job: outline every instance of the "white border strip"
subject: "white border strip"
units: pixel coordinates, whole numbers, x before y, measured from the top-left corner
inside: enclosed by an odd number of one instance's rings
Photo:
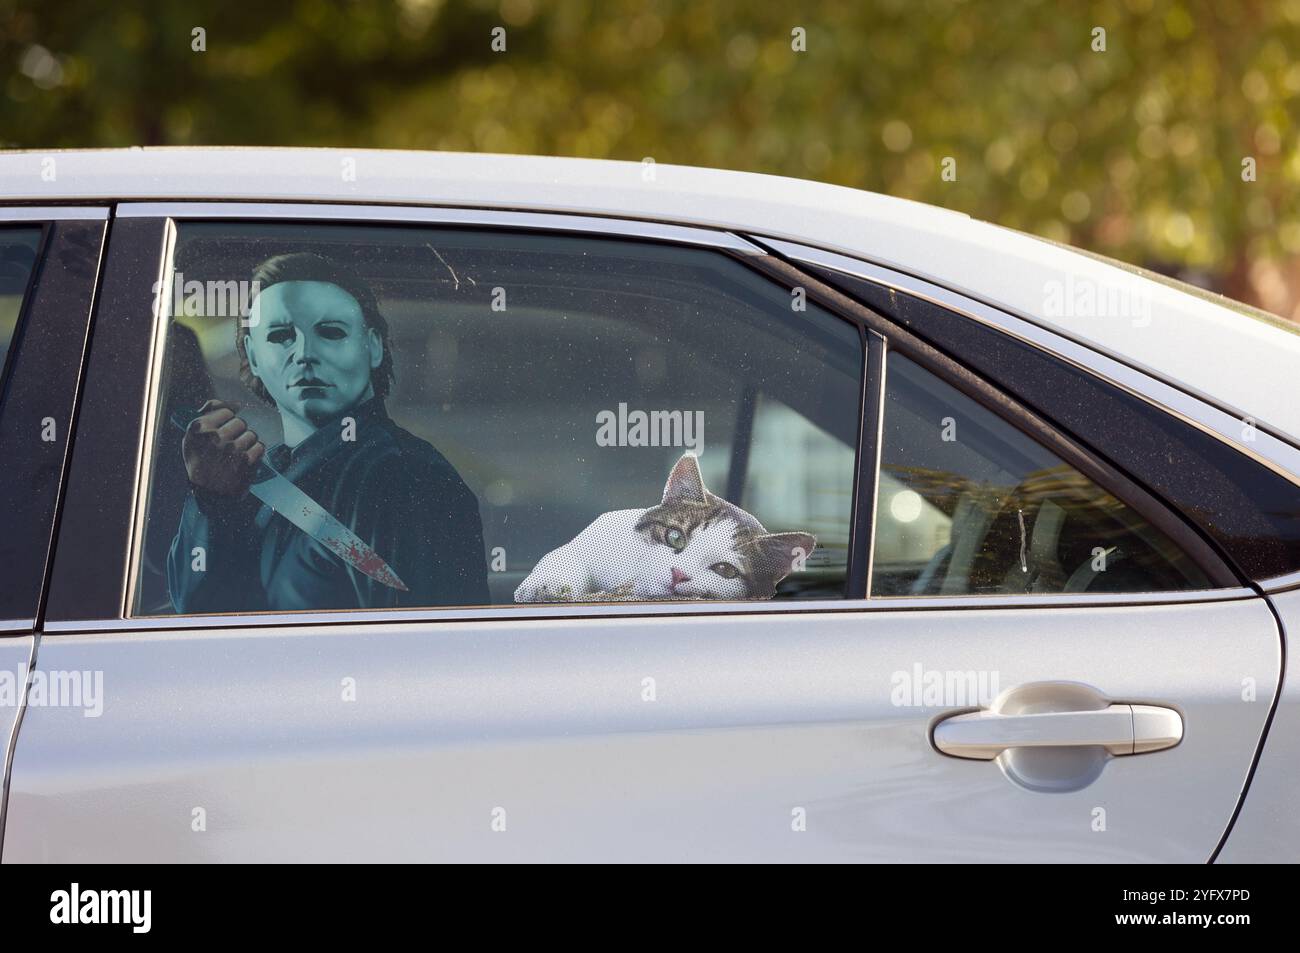
[[[930,597],[875,597],[865,600],[826,599],[771,602],[724,602],[510,605],[437,609],[312,611],[297,613],[238,613],[184,616],[135,617],[123,619],[50,622],[44,627],[43,634],[198,629],[253,629],[284,626],[511,621],[542,619],[672,617],[681,620],[745,614],[790,614],[954,609],[975,610],[1004,609],[1118,608],[1236,601],[1256,597],[1254,590],[1239,587],[1213,590],[1171,591],[1157,593],[993,595]]]
[[[105,207],[37,206],[0,206],[0,222],[14,221],[23,222],[35,222],[61,220],[106,220],[109,216],[109,209]]]
[[[116,216],[124,218],[169,218],[180,220],[300,219],[313,221],[380,222],[491,227],[561,231],[630,237],[731,250],[737,253],[764,256],[768,252],[732,232],[660,223],[564,214],[439,207],[279,203],[165,202],[161,203],[124,203],[117,206]]]

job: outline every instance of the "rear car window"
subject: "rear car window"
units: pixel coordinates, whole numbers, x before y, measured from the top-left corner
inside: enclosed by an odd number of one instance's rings
[[[404,226],[179,223],[170,280],[160,293],[151,450],[136,545],[132,612],[153,615],[585,602],[699,602],[844,597],[863,363],[858,328],[798,299],[720,252],[636,241]]]
[[[983,406],[903,356],[888,354],[871,589],[872,596],[1147,592],[1210,588],[1210,583],[1198,566],[1156,527],[1090,479]]]

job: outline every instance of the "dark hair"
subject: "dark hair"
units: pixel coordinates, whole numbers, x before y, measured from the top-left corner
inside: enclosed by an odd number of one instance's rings
[[[333,284],[350,294],[360,306],[366,327],[373,329],[379,334],[383,349],[382,362],[371,372],[371,382],[376,398],[383,400],[390,391],[394,376],[393,361],[388,323],[379,310],[375,296],[367,283],[347,265],[314,253],[303,252],[273,256],[254,268],[252,279],[259,294],[274,284],[295,281],[315,281]],[[236,349],[239,359],[239,375],[241,380],[257,397],[270,404],[274,403],[263,384],[251,371],[244,342],[247,331],[242,322],[237,322],[235,328]]]

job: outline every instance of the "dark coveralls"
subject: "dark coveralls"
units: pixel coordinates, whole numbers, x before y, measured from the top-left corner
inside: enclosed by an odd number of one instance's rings
[[[380,399],[371,399],[324,425],[292,450],[281,443],[266,452],[271,465],[373,548],[409,588],[409,593],[384,585],[356,570],[251,494],[235,500],[192,487],[166,562],[169,590],[175,610],[182,614],[330,609],[411,607],[490,604],[478,501],[450,463],[434,447],[394,424]],[[345,441],[340,420],[347,415],[355,419],[355,440]],[[196,546],[205,549],[205,571],[192,570],[192,552]]]

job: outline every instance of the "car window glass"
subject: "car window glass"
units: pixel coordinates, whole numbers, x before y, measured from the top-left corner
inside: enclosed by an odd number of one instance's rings
[[[851,511],[856,445],[830,433],[774,397],[760,396],[757,401],[748,467],[744,467],[744,506],[756,512],[772,515],[772,521],[784,526],[800,526],[814,535],[819,543],[807,559],[804,571],[787,579],[786,591],[812,597],[832,591],[843,581],[850,529],[843,516]]]
[[[8,365],[8,357],[15,334],[25,295],[35,263],[41,232],[36,228],[6,228],[0,228],[0,374],[5,373]]]
[[[1057,593],[1141,592],[1208,588],[1204,574],[1169,538],[1129,507],[998,416],[900,354],[888,354],[871,591],[873,596]]]
[[[859,331],[716,251],[634,241],[430,228],[322,225],[180,223],[164,316],[150,466],[136,562],[134,612],[143,615],[596,601],[699,601],[844,597],[862,370]]]

